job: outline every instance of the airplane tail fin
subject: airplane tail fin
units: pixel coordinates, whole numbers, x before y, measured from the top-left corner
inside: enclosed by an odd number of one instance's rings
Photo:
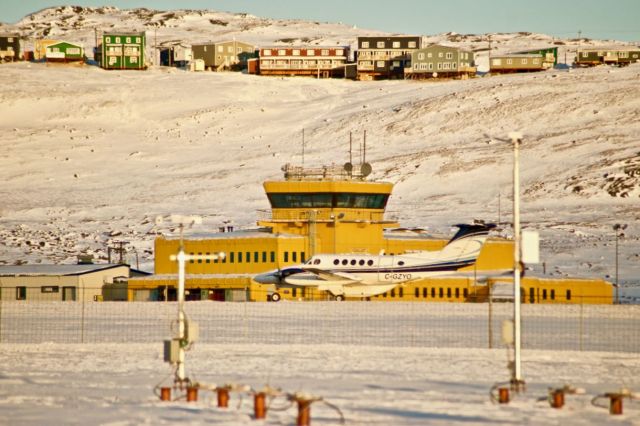
[[[462,262],[466,261],[474,263],[479,255],[483,245],[487,238],[490,231],[497,226],[494,224],[475,223],[473,224],[460,224],[454,225],[460,229],[441,251],[441,256],[451,261]]]

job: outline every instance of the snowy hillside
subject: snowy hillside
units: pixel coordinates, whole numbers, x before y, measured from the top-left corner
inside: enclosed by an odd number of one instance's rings
[[[168,224],[159,229],[154,226],[155,215],[202,214],[206,220],[199,230],[214,230],[227,219],[239,227],[255,225],[256,210],[269,208],[261,186],[263,180],[281,177],[280,166],[288,162],[301,163],[301,130],[305,128],[307,166],[347,162],[349,131],[358,143],[367,129],[367,161],[373,164],[375,178],[397,183],[388,208],[407,226],[425,226],[435,233],[448,234],[450,224],[474,219],[510,221],[511,146],[497,140],[515,129],[525,135],[521,158],[523,223],[542,232],[542,254],[548,273],[600,277],[613,276],[615,259],[613,223],[630,225],[620,243],[620,279],[640,277],[640,64],[623,69],[603,67],[581,70],[552,70],[543,73],[440,82],[318,80],[303,78],[270,78],[231,73],[194,73],[155,67],[145,72],[107,72],[91,66],[68,67],[21,63],[1,66],[0,95],[0,198],[0,262],[72,262],[81,251],[105,257],[107,243],[114,239],[130,241],[138,251],[143,269],[153,268],[152,242],[156,232],[169,232]],[[339,24],[267,20],[248,15],[206,12],[58,8],[32,14],[15,25],[22,33],[93,43],[95,26],[147,30],[150,40],[156,27],[158,41],[181,39],[196,41],[234,37],[268,45],[279,41],[350,44],[358,35],[375,33]],[[507,50],[551,44],[574,49],[578,42],[534,34],[492,35],[492,47]],[[445,34],[426,39],[488,47],[488,37]]]

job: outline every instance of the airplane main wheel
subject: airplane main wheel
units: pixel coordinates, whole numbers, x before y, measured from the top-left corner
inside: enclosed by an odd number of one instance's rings
[[[271,295],[271,301],[276,302],[280,301],[281,299],[281,298],[280,294],[276,292]]]
[[[338,301],[344,301],[345,298],[344,295],[337,295],[336,297],[335,295],[335,300]]]

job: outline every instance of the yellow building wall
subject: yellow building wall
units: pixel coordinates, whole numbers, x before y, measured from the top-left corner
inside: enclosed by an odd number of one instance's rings
[[[521,302],[529,304],[533,303],[550,304],[614,304],[614,289],[611,283],[601,279],[552,278],[525,277],[521,280]],[[487,285],[491,286],[498,282],[503,283],[513,283],[512,277],[502,277],[498,278],[490,278]]]

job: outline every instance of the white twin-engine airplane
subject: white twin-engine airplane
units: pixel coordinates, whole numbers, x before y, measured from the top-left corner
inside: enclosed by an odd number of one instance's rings
[[[342,300],[346,297],[369,297],[384,293],[399,285],[424,278],[456,274],[460,269],[474,264],[491,229],[495,228],[496,224],[457,224],[459,230],[443,249],[436,251],[416,251],[394,256],[359,254],[324,254],[314,255],[304,264],[264,273],[256,276],[254,280],[260,283],[300,287],[311,287],[330,292],[337,300]],[[278,292],[272,294],[272,301],[281,300]]]

